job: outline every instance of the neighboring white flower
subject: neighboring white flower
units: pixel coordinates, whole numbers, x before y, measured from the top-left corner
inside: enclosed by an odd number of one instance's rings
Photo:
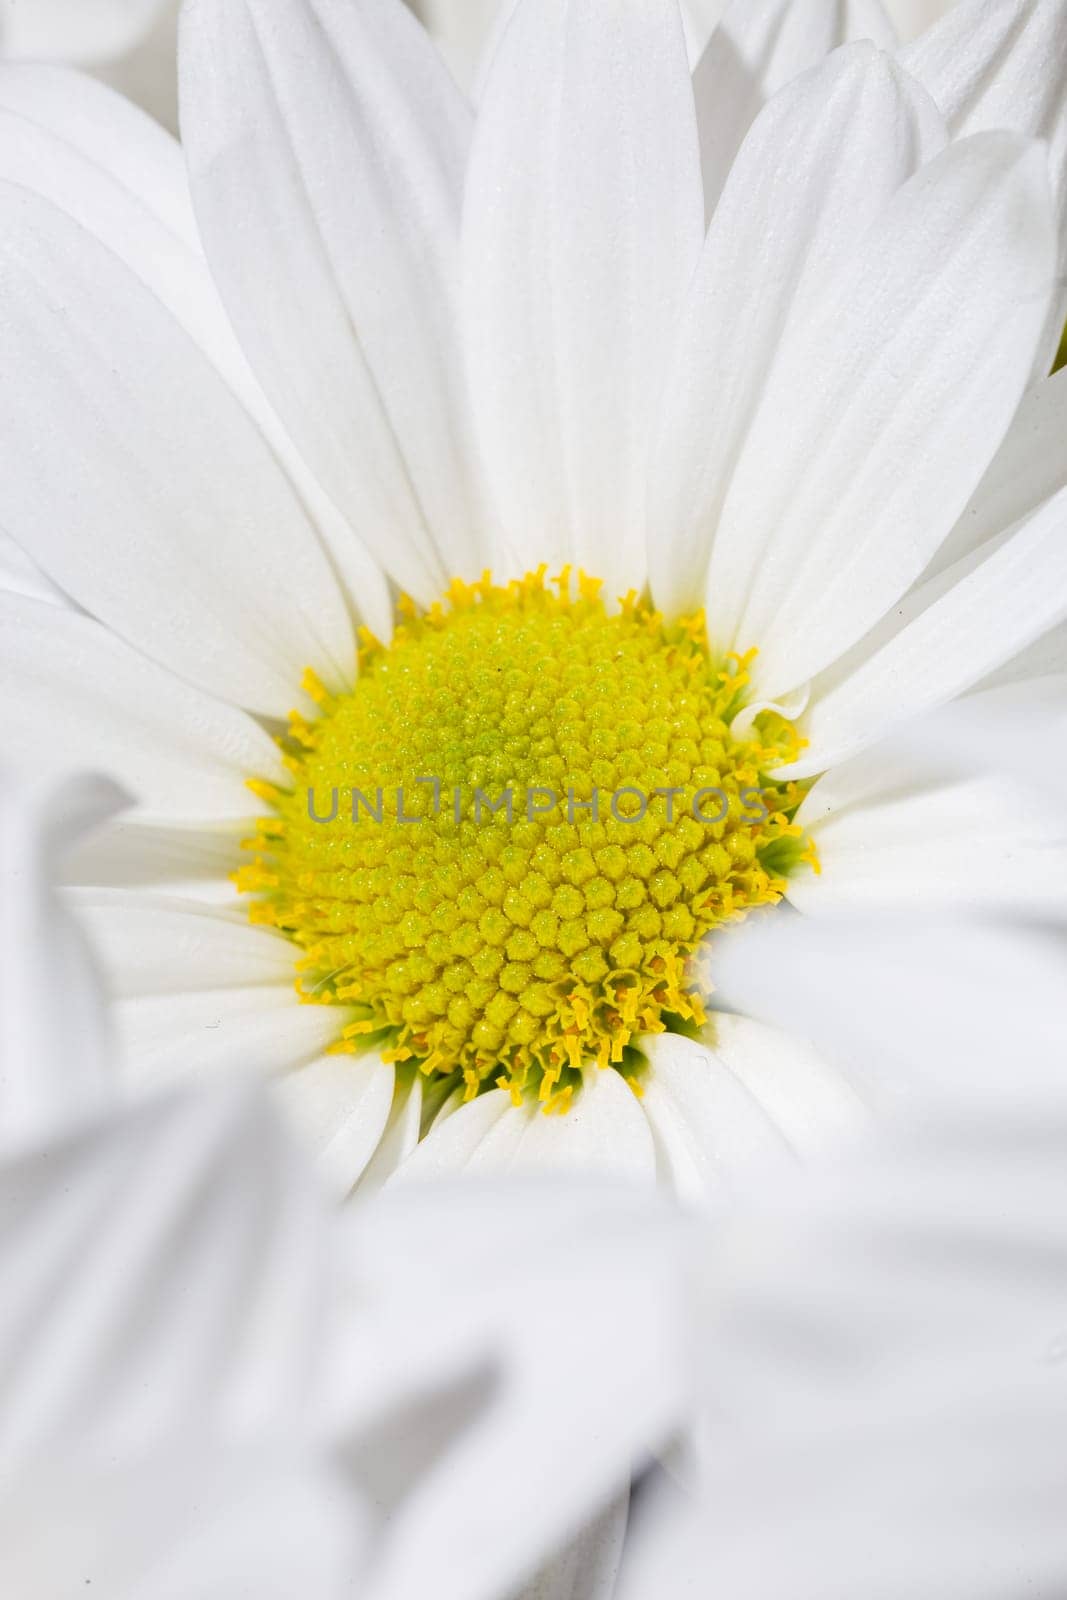
[[[90,65],[113,61],[129,52],[150,30],[170,0],[0,0],[0,51],[8,57],[39,61],[52,60],[73,64]]]
[[[636,1531],[622,1595],[674,1600],[719,1589],[743,1600],[840,1600],[863,1591],[879,1600],[974,1600],[1060,1593],[1067,1582],[1067,1528],[1061,1513],[1063,1448],[1067,1427],[1067,1031],[1060,1003],[1062,951],[1033,935],[1006,936],[977,928],[924,929],[918,947],[854,923],[820,928],[817,943],[855,996],[857,1034],[864,1030],[879,1068],[896,1029],[902,977],[925,994],[916,1019],[943,1037],[913,1039],[908,1070],[925,1078],[922,1117],[817,1174],[765,1181],[707,1235],[696,1273],[703,1310],[698,1338],[703,1361],[698,1487],[689,1496],[666,1491]],[[768,930],[774,957],[793,957],[817,1034],[828,1019],[818,960],[780,925]]]
[[[706,237],[697,112],[674,0],[623,8],[524,0],[495,57],[477,124],[419,25],[393,0],[202,0],[185,14],[183,123],[198,229],[175,145],[128,107],[74,76],[12,69],[0,81],[0,327],[3,526],[72,601],[2,594],[5,744],[41,771],[86,758],[115,772],[142,802],[69,875],[106,960],[131,1077],[140,1084],[244,1061],[271,1075],[340,1189],[463,1166],[589,1165],[701,1192],[759,1149],[807,1151],[858,1114],[858,1098],[798,1035],[734,1016],[703,1024],[685,961],[710,933],[711,975],[727,919],[785,896],[812,918],[842,902],[1062,910],[1067,862],[1060,822],[1004,781],[928,786],[881,743],[898,723],[974,688],[1009,661],[1029,684],[1035,640],[1060,653],[1067,598],[1062,379],[1038,383],[1056,289],[1056,220],[1039,133],[1062,137],[1063,108],[1048,41],[1063,42],[1060,4],[1013,7],[1019,27],[977,28],[952,59],[951,132],[996,120],[1014,129],[955,140],[924,89],[872,43],[853,43],[773,97],[751,125],[728,177],[703,166],[718,201]],[[676,828],[663,795],[636,832],[618,817],[474,821],[470,788],[557,786],[583,805],[628,779],[643,791],[724,789],[727,819]],[[305,792],[381,788],[425,817],[438,778],[440,819],[333,829],[310,820]],[[607,608],[573,572],[552,591],[523,573],[579,567],[604,582]],[[242,858],[255,927],[229,880]],[[461,785],[462,832],[450,825],[451,784]],[[767,817],[744,801],[753,786],[767,789]]]

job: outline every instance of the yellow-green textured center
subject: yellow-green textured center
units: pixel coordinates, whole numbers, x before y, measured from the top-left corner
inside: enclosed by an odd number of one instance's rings
[[[711,663],[701,617],[671,625],[633,598],[609,613],[589,580],[547,582],[541,572],[509,586],[453,584],[446,601],[423,614],[406,605],[390,646],[367,641],[352,692],[331,697],[309,677],[321,714],[314,722],[295,717],[285,747],[294,789],[269,791],[275,814],[262,820],[239,885],[254,895],[253,916],[286,932],[300,948],[300,986],[309,1000],[351,1008],[339,1048],[377,1048],[465,1086],[468,1096],[498,1082],[563,1110],[581,1067],[593,1061],[629,1072],[632,1040],[681,1019],[702,1020],[688,959],[713,928],[783,894],[782,869],[804,849],[792,817],[799,795],[768,780],[766,769],[795,750],[796,734],[782,719],[767,714],[741,739],[730,728],[744,692],[745,662]]]

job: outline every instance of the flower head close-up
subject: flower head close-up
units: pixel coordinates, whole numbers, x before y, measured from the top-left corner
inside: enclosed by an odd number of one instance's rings
[[[473,110],[418,21],[398,0],[186,0],[181,28],[181,144],[102,86],[56,68],[7,66],[0,74],[0,301],[4,744],[38,774],[86,763],[115,773],[137,805],[72,855],[66,893],[101,952],[130,1088],[249,1063],[267,1075],[339,1191],[472,1168],[594,1167],[704,1197],[755,1155],[807,1156],[878,1109],[804,1035],[719,1005],[715,967],[745,921],[907,908],[1062,916],[1067,885],[1067,831],[1040,794],[1039,730],[1061,691],[1067,594],[1067,387],[1049,373],[1063,324],[1063,5],[1056,0],[967,0],[903,51],[878,6],[733,5],[692,69],[677,1],[523,0],[499,21]],[[1035,724],[1035,765],[1002,773],[980,738],[931,763],[902,734],[959,698],[1015,708]]]

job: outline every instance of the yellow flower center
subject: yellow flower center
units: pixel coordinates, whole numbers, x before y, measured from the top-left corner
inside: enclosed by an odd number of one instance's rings
[[[354,1010],[338,1048],[377,1048],[475,1094],[497,1083],[564,1110],[583,1064],[615,1065],[635,1082],[638,1036],[704,1018],[690,958],[713,928],[782,896],[785,872],[806,850],[792,817],[801,792],[768,779],[766,768],[796,752],[796,734],[780,717],[765,713],[745,737],[734,737],[730,723],[744,699],[745,662],[711,663],[701,616],[670,625],[633,596],[609,614],[593,582],[564,574],[550,588],[542,571],[509,585],[454,583],[445,602],[422,614],[406,602],[391,646],[366,638],[352,692],[331,697],[308,675],[321,716],[311,723],[295,715],[284,747],[295,787],[286,794],[259,783],[275,808],[249,843],[256,861],[238,874],[239,886],[254,895],[253,916],[286,932],[301,949],[300,986],[307,999]]]

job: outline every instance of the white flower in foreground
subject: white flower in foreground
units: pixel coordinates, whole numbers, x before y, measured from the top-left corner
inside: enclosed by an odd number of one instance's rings
[[[623,1593],[630,1600],[724,1592],[746,1600],[836,1600],[862,1592],[880,1600],[972,1600],[1061,1593],[1067,1581],[1067,1529],[1062,1514],[1063,1453],[1067,1429],[1067,1078],[1067,1032],[1062,1009],[1062,950],[1027,934],[1015,943],[976,928],[939,942],[931,929],[916,952],[882,939],[857,954],[871,932],[853,925],[819,932],[843,979],[856,985],[857,1012],[873,1003],[866,1030],[882,1061],[881,1029],[899,1002],[898,977],[907,973],[921,989],[930,959],[942,989],[936,1014],[951,1021],[926,1058],[927,1101],[921,1129],[905,1126],[827,1171],[766,1183],[707,1237],[702,1260],[702,1465],[696,1497],[666,1496],[638,1532]],[[787,951],[776,928],[777,953],[798,959],[798,983],[817,983],[818,969],[799,940]],[[809,1014],[817,1029],[827,1010],[817,994]],[[969,963],[970,992],[962,992],[961,946]]]
[[[357,1592],[367,1600],[499,1600],[625,1482],[633,1465],[675,1426],[689,1387],[679,1312],[678,1227],[640,1194],[607,1188],[407,1190],[369,1210],[330,1211],[257,1088],[227,1086],[153,1096],[132,1110],[113,1106],[90,959],[48,880],[64,850],[120,801],[112,786],[75,777],[28,795],[0,788],[0,1588],[22,1600],[52,1600],[90,1588],[114,1600],[213,1600],[238,1594],[330,1600]],[[544,1359],[564,1335],[603,1352],[593,1374],[580,1362]],[[633,1351],[616,1334],[623,1324],[641,1351],[642,1389],[633,1394]],[[515,1497],[527,1509],[514,1530]]]
[[[185,13],[183,120],[199,233],[175,147],[128,108],[78,79],[27,70],[0,79],[0,299],[2,526],[79,609],[28,594],[34,568],[2,595],[5,745],[42,771],[85,758],[114,771],[142,802],[70,874],[109,971],[130,1077],[141,1083],[245,1060],[270,1073],[340,1188],[378,1183],[406,1156],[415,1175],[467,1166],[592,1165],[698,1192],[758,1150],[807,1151],[860,1111],[856,1095],[793,1033],[722,1015],[704,1028],[687,958],[737,914],[787,898],[811,919],[840,903],[974,904],[996,913],[1062,907],[1067,861],[1060,821],[1007,781],[928,785],[880,744],[896,724],[968,691],[1010,662],[1029,704],[1039,639],[1059,667],[1067,594],[1062,380],[1032,385],[1056,294],[1056,222],[1044,148],[1015,130],[956,140],[919,84],[872,44],[852,44],[770,101],[750,128],[706,233],[694,95],[674,0],[618,8],[524,0],[496,55],[477,125],[416,21],[394,0],[204,0]],[[964,52],[954,128],[1022,68],[1042,92],[998,103],[1000,119],[1028,133],[1059,125],[1058,81],[1025,27]],[[517,809],[477,818],[477,788]]]
[[[8,57],[39,61],[53,60],[86,65],[112,61],[126,54],[148,33],[170,0],[0,0],[0,51]]]

